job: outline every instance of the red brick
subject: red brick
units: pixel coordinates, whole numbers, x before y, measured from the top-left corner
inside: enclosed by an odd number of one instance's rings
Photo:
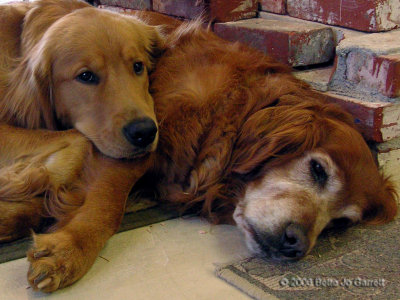
[[[261,9],[262,11],[266,11],[279,14],[286,14],[286,0],[262,0],[260,1]]]
[[[152,9],[151,0],[99,0],[100,4],[105,5],[123,7],[121,8],[139,9],[143,10],[148,9]]]
[[[351,28],[363,31],[373,32],[386,31],[400,26],[400,5],[398,0],[311,0],[287,0],[287,10],[289,15],[298,18],[320,22],[333,25],[337,25]]]
[[[222,22],[239,20],[240,19],[250,18],[256,16],[258,7],[258,0],[231,0],[229,1],[223,0],[153,0],[153,8],[155,11],[174,16],[182,17],[188,19],[192,19],[202,15],[208,20]]]
[[[181,17],[188,19],[192,19],[197,17],[205,13],[206,13],[206,3],[202,0],[153,0],[153,10],[162,13],[174,16]]]
[[[369,98],[379,98],[385,100],[385,98],[400,98],[400,49],[399,45],[400,35],[400,31],[396,30],[390,32],[370,34],[365,34],[357,37],[347,38],[340,42],[336,49],[337,57],[335,64],[335,72],[330,83],[330,88],[337,91],[346,92],[362,95]]]
[[[391,98],[400,97],[400,54],[393,55],[377,56],[377,57],[368,53],[356,52],[351,52],[347,57],[347,80],[354,83],[368,88],[368,90],[375,90],[386,96]]]
[[[317,24],[310,24],[304,25],[304,22],[294,19],[290,21],[279,19],[283,16],[275,16],[268,19],[261,18],[238,21],[239,22],[218,23],[214,25],[214,32],[221,37],[231,41],[240,41],[258,49],[284,63],[294,66],[300,66],[316,64],[326,62],[333,58],[334,54],[334,48],[333,33],[331,28]]]
[[[246,19],[251,18],[256,16],[258,8],[258,0],[228,0],[230,1],[222,0],[209,0],[210,20],[220,22],[234,21],[242,19]]]
[[[358,126],[365,139],[377,142],[384,142],[400,137],[400,104],[397,103],[375,101],[377,102],[368,102],[349,97],[343,96],[330,92],[324,93],[327,97],[328,101],[336,103],[352,114],[354,116],[356,125]]]

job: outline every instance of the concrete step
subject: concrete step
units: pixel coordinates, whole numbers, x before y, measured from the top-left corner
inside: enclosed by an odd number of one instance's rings
[[[312,69],[310,69],[302,71],[295,71],[293,74],[298,78],[306,82],[311,85],[314,89],[323,92],[327,92],[328,90],[329,82],[331,77],[334,70],[333,66],[329,66],[325,67],[320,67]]]
[[[304,66],[323,63],[330,61],[334,56],[335,39],[332,29],[324,25],[308,22],[306,23],[300,20],[270,14],[260,18],[249,19],[235,22],[217,23],[213,26],[216,34],[225,39],[232,41],[240,41],[258,49],[284,63],[294,66]]]
[[[400,166],[400,138],[397,138],[390,141],[383,143],[377,144],[375,147],[375,153],[378,164],[386,176],[391,176],[394,181],[398,183],[400,182],[400,172],[399,174]],[[400,188],[400,186],[397,187]]]
[[[390,30],[396,28],[400,25],[400,4],[398,0],[328,0],[287,0],[286,6],[288,14],[294,17],[334,25],[346,27],[368,32],[378,32]]]

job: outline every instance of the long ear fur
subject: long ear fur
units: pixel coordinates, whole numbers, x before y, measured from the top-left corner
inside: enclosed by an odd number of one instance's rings
[[[82,1],[67,0],[63,1],[55,0],[42,1],[32,2],[29,10],[26,14],[24,19],[23,30],[21,36],[21,50],[22,56],[11,72],[7,74],[6,78],[1,78],[1,88],[5,89],[4,96],[0,101],[1,108],[0,115],[0,120],[4,121],[10,124],[20,126],[27,128],[40,128],[57,129],[52,106],[51,79],[51,59],[47,50],[46,52],[46,40],[42,39],[45,32],[55,21],[67,14],[77,9],[90,7],[90,5]]]
[[[19,126],[30,129],[37,128],[41,128],[56,129],[51,100],[51,64],[49,55],[45,52],[44,45],[39,44],[27,55],[9,75],[7,79],[7,90],[4,97],[1,101],[2,109],[0,113],[0,119],[10,124]]]
[[[151,66],[150,67],[150,71],[152,71],[157,61],[161,56],[165,50],[165,37],[163,31],[163,27],[161,26],[147,26],[147,39],[148,41],[145,46],[147,53],[149,54]]]
[[[366,195],[368,204],[364,210],[362,219],[364,223],[373,224],[382,224],[387,223],[393,220],[397,213],[398,207],[397,201],[398,195],[395,188],[393,183],[391,182],[389,178],[383,178],[383,182],[377,190],[371,195]]]
[[[316,122],[316,112],[296,106],[295,107],[277,106],[263,109],[250,116],[240,131],[235,152],[232,157],[233,163],[232,172],[241,175],[248,175],[254,178],[268,160],[275,159],[269,162],[268,167],[277,164],[283,159],[287,161],[315,147],[323,136],[320,122]]]

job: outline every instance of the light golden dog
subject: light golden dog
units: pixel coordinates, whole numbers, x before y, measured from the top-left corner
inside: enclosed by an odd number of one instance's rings
[[[152,98],[149,93],[149,74],[164,42],[157,27],[147,25],[137,18],[96,9],[81,1],[69,0],[43,0],[30,3],[18,3],[0,6],[0,211],[0,243],[29,234],[31,229],[39,229],[44,218],[54,218],[55,222],[47,234],[34,235],[34,245],[27,255],[31,265],[27,278],[34,289],[49,292],[71,284],[85,274],[108,238],[117,230],[123,214],[125,201],[132,185],[145,171],[149,162],[147,153],[156,149],[158,134]],[[134,159],[129,161],[117,161],[110,158]]]
[[[146,151],[155,149],[157,142],[157,129],[152,99],[148,91],[149,83],[147,73],[153,66],[153,60],[162,45],[162,40],[157,28],[147,25],[135,18],[96,9],[83,2],[71,0],[44,0],[31,3],[17,3],[13,5],[0,6],[0,17],[1,21],[0,39],[8,42],[0,44],[0,120],[6,123],[27,128],[37,128],[60,129],[75,128],[91,140],[102,153],[115,158],[129,158]]]

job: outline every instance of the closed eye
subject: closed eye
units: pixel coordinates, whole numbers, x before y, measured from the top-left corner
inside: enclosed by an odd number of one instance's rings
[[[332,219],[327,225],[321,233],[321,235],[325,235],[329,233],[330,232],[342,232],[346,230],[349,227],[355,223],[350,219],[345,217],[340,218]]]
[[[340,217],[342,218],[336,218],[331,220],[329,224],[327,225],[325,229],[333,229],[340,230],[345,229],[351,226],[351,225],[355,223],[350,219],[345,217]]]
[[[313,159],[310,162],[310,172],[311,176],[315,183],[317,183],[320,187],[324,187],[328,179],[328,175],[325,170],[324,168],[317,160]]]
[[[333,219],[331,222],[333,228],[339,229],[346,228],[353,224],[353,223],[349,218],[343,217],[341,218]]]

